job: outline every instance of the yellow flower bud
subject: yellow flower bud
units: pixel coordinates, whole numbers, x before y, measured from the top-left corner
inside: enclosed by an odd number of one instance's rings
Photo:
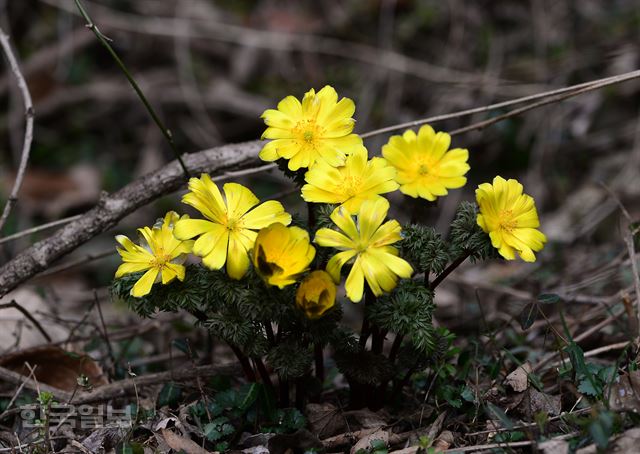
[[[316,319],[321,317],[328,310],[334,306],[336,298],[336,287],[330,275],[326,271],[318,270],[311,273],[303,280],[296,293],[296,306],[301,309],[309,319]]]

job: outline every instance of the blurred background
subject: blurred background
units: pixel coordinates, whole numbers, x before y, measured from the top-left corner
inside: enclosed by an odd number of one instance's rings
[[[82,2],[99,28],[108,38],[172,133],[179,150],[189,153],[223,144],[258,139],[264,128],[259,114],[290,93],[299,98],[309,89],[330,84],[356,102],[357,132],[489,104],[635,70],[640,67],[640,6],[636,0],[499,0],[495,1],[435,0],[260,1],[238,0],[106,0]],[[460,200],[473,200],[474,187],[498,174],[523,181],[526,191],[535,197],[549,244],[535,265],[494,263],[481,267],[465,267],[439,295],[440,307],[436,319],[454,330],[477,319],[476,286],[490,287],[484,297],[486,315],[517,312],[528,293],[552,289],[564,295],[606,297],[632,285],[629,262],[622,257],[626,220],[621,221],[616,195],[635,219],[640,218],[640,83],[636,80],[537,109],[482,130],[456,136],[452,146],[470,149],[469,183],[442,200],[429,219],[445,234]],[[0,0],[0,26],[10,35],[33,98],[36,113],[34,140],[28,170],[18,203],[2,233],[3,237],[41,224],[82,213],[95,204],[102,190],[111,192],[171,161],[173,154],[119,69],[78,15],[73,0]],[[108,299],[108,287],[118,263],[113,236],[119,232],[135,237],[134,228],[150,224],[169,209],[190,213],[175,193],[127,217],[118,226],[75,251],[54,268],[22,288],[21,304],[32,305],[54,326],[76,326],[97,298]],[[8,197],[22,148],[24,111],[13,77],[5,64],[0,75],[0,197]],[[261,197],[278,197],[291,212],[301,205],[299,196],[278,172],[266,172],[244,181]],[[0,264],[6,261],[50,231],[0,243]],[[436,123],[435,129],[449,131],[503,112],[498,111]],[[365,140],[370,153],[377,156],[389,135],[381,135]],[[3,320],[14,334],[19,314]],[[118,313],[125,325],[135,317],[124,309]]]

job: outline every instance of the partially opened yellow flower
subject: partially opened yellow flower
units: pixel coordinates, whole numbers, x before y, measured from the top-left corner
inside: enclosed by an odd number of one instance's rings
[[[134,285],[131,290],[130,294],[135,297],[142,297],[150,292],[153,284],[159,282],[167,284],[177,278],[181,281],[185,278],[185,268],[182,264],[186,258],[186,254],[190,253],[193,243],[192,241],[182,241],[175,238],[173,234],[174,225],[178,219],[188,219],[187,214],[180,218],[178,214],[172,211],[166,214],[160,226],[138,228],[143,240],[142,245],[137,245],[124,235],[119,235],[115,238],[122,247],[117,250],[123,261],[116,271],[115,277],[119,278],[127,274],[146,271]]]
[[[305,173],[306,184],[302,187],[302,196],[305,201],[319,203],[342,204],[350,213],[357,214],[363,201],[379,198],[381,194],[397,190],[399,186],[394,180],[397,171],[382,158],[375,157],[368,161],[368,152],[364,147],[355,151],[346,158],[345,165],[337,168],[332,166],[325,162],[320,161]]]
[[[302,102],[293,96],[288,96],[278,103],[277,109],[268,109],[262,115],[267,127],[261,138],[273,140],[265,145],[260,154],[261,160],[272,161],[282,158],[289,160],[288,165],[289,169],[294,171],[303,168],[311,167],[316,161],[322,160],[333,166],[339,166],[344,163],[345,155],[363,147],[362,140],[358,135],[352,133],[355,121],[352,117],[355,111],[355,104],[350,98],[343,98],[339,101],[335,89],[327,85],[316,93],[313,89],[305,93]]]
[[[476,197],[479,208],[477,223],[490,236],[492,244],[505,259],[514,260],[516,252],[524,261],[531,262],[536,260],[534,252],[542,250],[547,237],[537,229],[540,225],[534,199],[530,196],[523,193],[523,186],[515,179],[506,180],[497,175],[493,180],[493,184],[483,182],[476,190]]]
[[[325,228],[319,229],[315,238],[316,243],[325,247],[332,247],[342,251],[333,256],[329,261],[326,269],[336,283],[340,283],[340,271],[345,264],[353,260],[353,264],[345,284],[347,296],[351,301],[358,302],[362,300],[365,278],[373,294],[378,296],[393,289],[396,285],[399,278],[408,278],[414,272],[410,264],[398,256],[398,250],[391,245],[401,240],[401,226],[395,219],[382,224],[389,209],[389,202],[382,197],[372,201],[365,201],[361,206],[356,225],[348,210],[343,207],[336,208],[330,216],[333,221],[343,232]]]
[[[297,290],[296,295],[296,306],[301,309],[309,319],[315,319],[319,318],[335,305],[337,288],[328,272],[317,270],[312,272],[304,278]]]
[[[397,169],[396,181],[400,184],[400,192],[415,198],[421,197],[433,202],[437,197],[446,195],[449,189],[459,188],[467,184],[465,175],[470,168],[467,163],[468,157],[468,150],[458,148],[449,150],[451,139],[450,135],[444,132],[435,132],[431,126],[423,125],[417,134],[411,130],[405,131],[403,135],[392,136],[382,149],[382,153],[389,163]]]
[[[174,231],[176,237],[183,240],[198,237],[193,246],[193,253],[203,258],[203,264],[211,269],[220,269],[226,264],[227,274],[234,279],[241,279],[246,273],[249,267],[248,253],[253,247],[257,235],[256,231],[275,222],[279,222],[288,225],[291,221],[291,216],[285,212],[281,203],[276,201],[268,201],[259,205],[259,200],[248,188],[236,183],[226,183],[223,188],[225,197],[223,198],[217,186],[206,173],[199,178],[191,178],[189,182],[190,192],[184,195],[182,201],[200,211],[206,219],[188,219],[177,222]]]
[[[281,288],[294,283],[308,268],[315,256],[315,248],[310,244],[308,232],[298,227],[286,227],[280,223],[275,223],[260,230],[257,236],[252,253],[252,260],[255,270],[267,284]]]

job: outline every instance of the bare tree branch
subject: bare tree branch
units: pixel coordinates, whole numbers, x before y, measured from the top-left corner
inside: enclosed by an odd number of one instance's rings
[[[9,198],[0,217],[0,233],[13,207],[17,201],[17,196],[21,186],[28,163],[33,135],[33,123],[34,111],[31,96],[25,80],[21,72],[16,58],[11,48],[9,41],[9,37],[0,27],[0,44],[7,59],[10,67],[15,77],[23,99],[26,121],[24,139],[20,162],[13,187],[10,193]]]
[[[57,259],[70,252],[93,237],[117,224],[120,219],[161,196],[179,189],[184,182],[184,174],[177,161],[172,161],[168,165],[129,184],[111,195],[105,193],[97,205],[79,218],[57,231],[50,237],[34,244],[0,268],[0,298],[37,273],[46,269]],[[205,172],[217,175],[240,168],[243,174],[250,173],[248,167],[259,166],[255,171],[263,171],[271,166],[261,166],[258,154],[262,146],[260,140],[236,144],[227,145],[184,156],[184,161],[191,174],[196,175]],[[239,174],[232,171],[232,175]]]

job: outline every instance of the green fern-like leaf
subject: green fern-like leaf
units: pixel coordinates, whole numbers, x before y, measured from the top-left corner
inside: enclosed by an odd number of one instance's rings
[[[400,243],[402,253],[402,257],[409,261],[417,272],[433,272],[437,274],[442,272],[446,266],[449,260],[448,248],[441,236],[434,228],[425,226],[418,224],[411,224],[403,228],[402,233],[403,239]]]
[[[499,257],[498,253],[492,245],[488,234],[483,231],[477,224],[478,209],[476,204],[468,202],[462,202],[458,208],[456,215],[451,225],[450,239],[451,247],[450,253],[451,257],[459,257],[468,254],[473,261]]]
[[[299,342],[294,339],[288,339],[271,349],[267,355],[268,362],[281,378],[286,380],[301,377],[307,373],[311,366],[313,354],[310,348],[304,347]]]

